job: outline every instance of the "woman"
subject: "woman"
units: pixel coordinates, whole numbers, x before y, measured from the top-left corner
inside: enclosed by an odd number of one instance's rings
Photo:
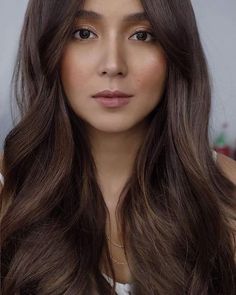
[[[90,0],[82,1],[30,0],[27,8],[14,75],[15,92],[21,116],[20,120],[5,139],[2,173],[4,177],[4,186],[2,190],[1,233],[2,265],[2,294],[40,294],[44,295],[73,294],[217,294],[232,295],[236,293],[235,256],[236,162],[224,156],[219,155],[216,163],[213,158],[208,133],[211,94],[207,64],[201,44],[192,7],[190,1],[152,0]]]

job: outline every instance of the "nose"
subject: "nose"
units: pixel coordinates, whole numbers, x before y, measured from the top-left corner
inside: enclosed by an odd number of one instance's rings
[[[102,76],[114,77],[118,75],[125,76],[127,73],[126,55],[125,54],[124,49],[121,43],[122,42],[117,39],[113,38],[113,40],[107,40],[107,42],[104,42],[103,46],[101,50],[102,54],[101,55],[101,59],[99,67],[99,74]]]

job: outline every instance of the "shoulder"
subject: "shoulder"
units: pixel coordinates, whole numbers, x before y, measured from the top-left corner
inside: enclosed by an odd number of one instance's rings
[[[217,153],[217,163],[218,165],[221,169],[227,178],[236,185],[236,161],[229,157],[224,155],[225,154]]]

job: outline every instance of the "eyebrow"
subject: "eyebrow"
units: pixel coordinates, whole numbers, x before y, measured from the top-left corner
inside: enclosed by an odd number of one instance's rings
[[[79,10],[76,15],[76,17],[84,19],[97,20],[101,20],[104,18],[103,15],[100,14],[96,12],[89,10]],[[138,12],[134,13],[124,16],[123,21],[127,22],[140,21],[144,21],[148,20],[147,14],[144,12]]]

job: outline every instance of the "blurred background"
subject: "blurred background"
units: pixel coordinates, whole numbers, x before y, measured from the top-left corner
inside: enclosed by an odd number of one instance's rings
[[[211,143],[215,150],[236,159],[236,19],[235,15],[236,9],[236,0],[192,0],[192,4],[194,9],[201,38],[203,47],[207,58],[213,83],[212,96],[212,106],[209,133],[211,139]],[[15,61],[19,37],[28,0],[0,0],[0,34],[1,38],[0,45],[0,151],[3,152],[3,143],[6,136],[13,126],[11,115],[10,90],[10,82],[13,70],[13,66]],[[15,114],[13,109],[13,116]]]

